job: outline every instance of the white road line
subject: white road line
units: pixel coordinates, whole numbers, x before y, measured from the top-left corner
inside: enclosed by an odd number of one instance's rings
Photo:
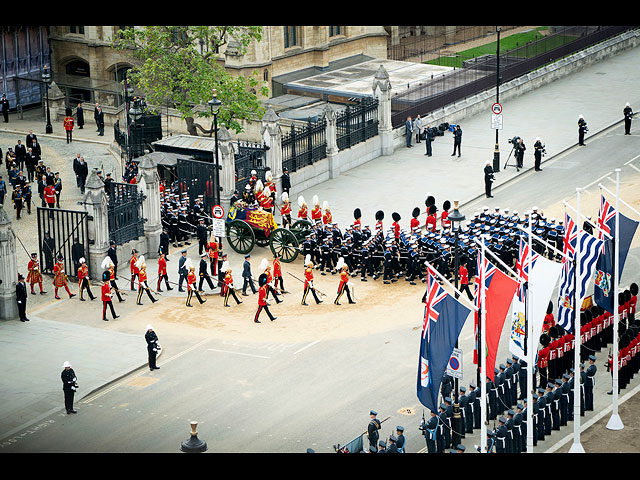
[[[637,171],[640,172],[640,169],[634,165],[632,164],[630,164],[628,165]]]
[[[208,350],[223,353],[228,353],[242,355],[260,358],[270,359],[271,357],[246,353],[240,352],[229,351],[225,350],[221,350],[209,348]]]
[[[294,352],[294,354],[296,354],[320,342],[320,340],[317,340],[310,343],[305,346]]]
[[[599,182],[606,177],[607,177],[614,172],[612,172],[611,171],[607,173],[598,178],[598,179],[583,187],[582,190],[586,190],[587,189],[593,185]]]
[[[631,163],[637,159],[640,158],[640,155],[639,155],[635,157],[625,163],[625,165],[627,165]]]

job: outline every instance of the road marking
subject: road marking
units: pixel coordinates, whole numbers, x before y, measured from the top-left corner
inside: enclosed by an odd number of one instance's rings
[[[208,350],[223,353],[228,353],[242,355],[260,358],[270,359],[271,357],[246,353],[240,352],[229,351],[225,350],[221,350],[209,348]]]
[[[625,165],[627,165],[631,163],[637,159],[640,158],[640,155],[639,155],[635,157],[625,163]]]
[[[628,165],[637,171],[640,172],[640,169],[634,165],[632,164],[630,164]]]
[[[320,342],[320,340],[317,340],[310,343],[305,346],[294,352],[294,354],[296,354]]]

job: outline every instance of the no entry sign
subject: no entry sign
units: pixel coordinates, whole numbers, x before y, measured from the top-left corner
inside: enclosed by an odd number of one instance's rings
[[[455,348],[454,349],[447,366],[446,373],[455,378],[462,379],[462,350]]]

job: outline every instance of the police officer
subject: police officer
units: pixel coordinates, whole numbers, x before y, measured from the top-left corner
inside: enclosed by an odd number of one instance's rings
[[[583,115],[581,114],[580,113],[578,120],[578,127],[579,139],[578,144],[579,146],[583,146],[585,145],[584,141],[584,137],[585,133],[587,130],[587,123],[584,119]]]
[[[381,422],[377,418],[377,412],[371,409],[370,414],[370,421],[367,428],[367,435],[371,446],[375,447],[378,443],[379,437],[378,429],[379,431],[381,427]]]
[[[454,139],[454,148],[453,152],[451,156],[455,156],[456,150],[457,148],[459,158],[461,155],[461,143],[462,131],[460,125],[456,125],[455,129],[453,133]]]
[[[623,111],[625,126],[625,135],[630,135],[631,121],[632,121],[633,113],[629,103],[627,102]]]
[[[494,198],[491,194],[491,187],[493,182],[495,178],[493,169],[490,161],[488,161],[484,168],[484,172],[485,192],[486,198]]]
[[[542,144],[541,140],[538,136],[534,145],[534,155],[535,161],[534,163],[535,171],[542,171],[542,168],[540,168],[542,155],[545,150],[545,146]]]
[[[159,347],[158,338],[156,334],[151,325],[147,325],[146,329],[145,338],[147,343],[148,357],[148,362],[150,371],[161,368],[156,365],[156,358]]]
[[[68,414],[74,414],[78,412],[73,408],[74,395],[77,388],[77,379],[76,375],[69,362],[65,361],[63,365],[64,369],[61,374],[61,378],[63,385],[65,408]]]

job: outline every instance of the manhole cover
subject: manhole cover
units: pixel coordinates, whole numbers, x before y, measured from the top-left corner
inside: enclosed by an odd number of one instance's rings
[[[399,414],[408,415],[413,415],[416,413],[413,409],[413,407],[405,407],[407,408],[403,408],[398,411]]]

